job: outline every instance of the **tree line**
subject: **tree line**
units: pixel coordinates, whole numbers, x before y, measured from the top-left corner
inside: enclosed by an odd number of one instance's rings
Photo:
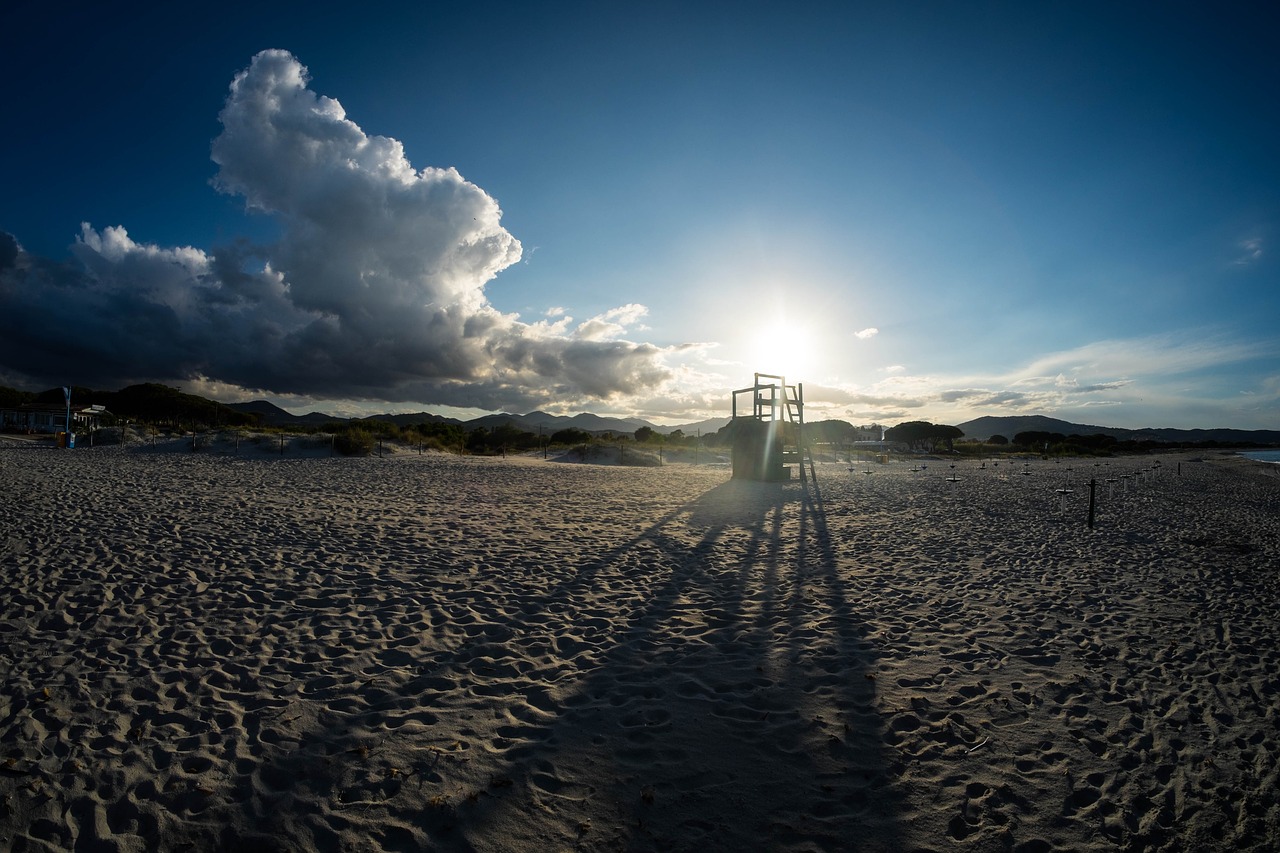
[[[592,433],[572,426],[543,435],[507,423],[492,427],[465,428],[464,424],[430,421],[405,426],[374,418],[350,421],[332,421],[316,426],[290,426],[287,432],[332,434],[352,452],[367,452],[379,439],[446,450],[482,454],[631,441],[639,445],[731,447],[744,419],[730,422],[719,430],[702,435],[688,435],[678,428],[666,434],[645,425],[631,433],[619,432]],[[101,405],[118,421],[137,422],[164,429],[256,428],[275,432],[286,428],[265,427],[257,414],[236,411],[227,405],[157,383],[144,383],[109,392],[76,386],[71,389],[73,406]],[[984,443],[992,448],[1012,446],[1022,451],[1066,455],[1095,455],[1152,450],[1170,445],[1154,440],[1122,440],[1105,434],[1069,435],[1044,431],[1023,431],[1010,440],[997,434]],[[885,440],[919,451],[931,452],[943,445],[950,452],[965,434],[956,426],[911,420],[884,430]],[[805,425],[805,443],[844,446],[878,432],[879,428],[857,427],[843,420],[824,420]],[[14,408],[27,404],[61,407],[65,401],[61,387],[36,393],[0,386],[0,407]],[[1209,440],[1179,446],[1205,448],[1238,446],[1228,442]],[[785,421],[781,426],[786,443],[795,443],[795,425]]]

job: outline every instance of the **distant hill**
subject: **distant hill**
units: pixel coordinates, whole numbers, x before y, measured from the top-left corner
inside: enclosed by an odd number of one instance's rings
[[[249,416],[221,403],[156,383],[143,383],[126,387],[114,392],[101,392],[83,388],[74,388],[72,397],[80,403],[103,405],[114,416],[127,420],[131,419],[170,424],[208,423],[231,426],[243,425],[252,421]],[[52,389],[41,394],[37,399],[61,402],[64,398],[62,389]]]
[[[382,414],[365,417],[359,420],[372,421],[377,421],[393,423],[401,427],[427,423],[460,424],[460,420],[426,412],[393,414]]]
[[[609,432],[616,434],[632,434],[639,428],[647,426],[665,435],[677,428],[682,429],[686,435],[695,435],[700,428],[704,434],[713,433],[728,422],[728,418],[712,419],[679,427],[659,427],[639,418],[625,418],[605,417],[583,412],[572,416],[554,415],[539,411],[523,415],[511,413],[496,413],[465,421],[425,412],[398,414],[379,414],[356,419],[345,418],[321,413],[294,415],[267,401],[266,400],[231,404],[227,408],[257,417],[264,426],[318,426],[328,423],[355,420],[377,421],[391,423],[401,427],[424,423],[461,424],[467,432],[479,428],[491,429],[506,424],[527,432],[536,433],[541,429],[546,434],[569,428],[576,428],[598,435]]]
[[[1107,428],[1098,426],[1076,424],[1045,416],[1010,416],[1008,417],[982,417],[956,425],[964,434],[966,438],[985,441],[994,435],[1001,435],[1011,440],[1018,432],[1041,431],[1053,433],[1087,435],[1102,434],[1123,439],[1128,430]]]
[[[644,426],[653,426],[642,419],[625,419],[604,417],[584,412],[573,416],[560,416],[539,412],[534,412],[527,415],[504,413],[483,416],[464,423],[464,428],[469,431],[481,427],[489,429],[509,423],[518,429],[536,433],[541,428],[543,432],[549,434],[563,429],[574,428],[598,435],[607,432],[618,434],[629,434]]]
[[[360,418],[349,418],[314,412],[302,415],[294,415],[274,404],[264,400],[249,402],[228,404],[228,408],[257,417],[259,423],[265,426],[281,427],[298,426],[320,426],[330,423],[345,423],[350,421],[371,420],[390,422],[402,427],[427,422],[452,423],[461,423],[457,420],[426,412],[399,414],[383,414]]]
[[[722,417],[714,418],[692,423],[672,426],[654,427],[655,430],[664,434],[669,434],[679,428],[685,436],[712,435],[725,426],[730,422],[731,417]]]
[[[227,408],[257,417],[259,423],[265,426],[317,426],[334,421],[346,420],[321,413],[309,413],[305,415],[294,415],[279,407],[265,400],[227,404]]]
[[[963,431],[966,438],[985,441],[995,434],[1011,440],[1017,433],[1035,431],[1085,436],[1101,434],[1123,441],[1152,441],[1168,443],[1195,443],[1211,441],[1230,444],[1254,444],[1262,446],[1280,444],[1280,431],[1273,430],[1199,429],[1189,430],[1169,428],[1155,428],[1131,429],[1078,424],[1044,416],[1012,416],[1008,417],[982,417],[956,425]]]
[[[1166,428],[1145,428],[1131,431],[1131,439],[1136,440],[1152,440],[1160,442],[1180,443],[1215,442],[1230,444],[1265,445],[1280,445],[1280,430],[1255,430],[1251,431],[1230,429],[1194,429],[1190,430]]]

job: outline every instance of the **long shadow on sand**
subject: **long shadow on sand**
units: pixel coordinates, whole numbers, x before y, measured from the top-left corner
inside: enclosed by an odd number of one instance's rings
[[[417,762],[402,756],[396,778],[365,785],[366,812],[385,831],[374,839],[385,849],[543,849],[711,850],[748,849],[898,849],[897,801],[887,767],[881,718],[875,709],[875,654],[841,571],[841,559],[816,485],[730,481],[677,508],[628,540],[599,552],[584,547],[573,573],[515,605],[459,648],[434,655],[391,694],[380,688],[352,698],[355,712],[260,770],[259,779],[306,779],[336,796],[351,774],[337,766],[368,750],[358,733],[381,729],[402,742],[418,741]],[[276,811],[257,820],[259,846],[302,831],[283,796]],[[427,726],[425,731],[402,725],[408,717]]]
[[[494,788],[462,808],[457,829],[479,849],[492,829],[509,836],[513,825],[523,825],[529,841],[558,838],[594,847],[636,849],[733,849],[844,848],[855,840],[862,849],[895,848],[895,807],[884,765],[881,724],[873,705],[875,689],[873,649],[844,587],[818,487],[730,481],[677,510],[628,542],[589,561],[587,569],[549,598],[582,601],[580,620],[602,619],[612,635],[571,686],[558,692],[554,718],[538,730],[518,732],[524,743],[507,751],[504,775],[512,790]],[[656,550],[656,558],[616,570],[617,564],[641,549]],[[619,598],[643,601],[618,625]],[[575,596],[586,585],[596,586],[597,595]],[[608,587],[595,583],[602,572],[609,575]]]

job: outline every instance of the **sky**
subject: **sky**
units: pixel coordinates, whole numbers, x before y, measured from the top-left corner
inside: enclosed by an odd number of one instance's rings
[[[631,416],[668,426],[729,414],[731,394],[762,371],[804,384],[807,420],[960,423],[976,417],[1036,414],[1107,427],[1280,429],[1280,107],[1280,73],[1263,4],[606,2],[89,4],[18,1],[7,8],[0,67],[7,89],[0,155],[0,384],[36,391],[67,384],[109,390],[153,380],[228,402],[267,399],[295,413],[431,412],[465,418],[496,411]]]

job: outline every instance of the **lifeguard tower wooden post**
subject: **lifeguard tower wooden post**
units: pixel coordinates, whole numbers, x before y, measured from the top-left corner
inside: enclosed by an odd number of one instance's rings
[[[753,386],[733,391],[732,418],[733,435],[732,454],[733,478],[772,482],[787,481],[791,476],[790,464],[798,464],[801,482],[815,475],[812,458],[803,439],[803,384],[787,385],[784,376],[755,373]],[[751,394],[750,406],[739,406],[739,397],[745,394]]]

